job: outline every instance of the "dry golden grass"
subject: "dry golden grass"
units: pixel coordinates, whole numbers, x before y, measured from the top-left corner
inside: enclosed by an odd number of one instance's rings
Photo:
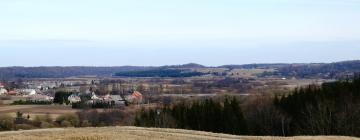
[[[231,75],[235,77],[251,78],[253,78],[257,77],[257,74],[260,74],[266,71],[271,72],[275,71],[272,69],[234,69],[230,71],[229,74],[230,75]]]
[[[3,105],[1,106],[0,107],[0,114],[8,114],[14,117],[15,117],[17,110],[25,114],[23,115],[27,115],[29,114],[31,118],[34,118],[36,116],[40,116],[48,114],[53,118],[55,118],[59,116],[60,115],[78,112],[80,110],[72,109],[71,106],[53,105]]]
[[[307,140],[356,140],[357,138],[348,137],[326,136],[312,136],[290,137],[286,138],[282,137],[261,137],[239,136],[223,134],[186,130],[174,129],[143,128],[135,127],[101,127],[99,128],[62,128],[46,129],[32,130],[22,131],[0,132],[0,139],[3,140],[145,140],[210,140],[232,140],[236,139],[245,140]]]

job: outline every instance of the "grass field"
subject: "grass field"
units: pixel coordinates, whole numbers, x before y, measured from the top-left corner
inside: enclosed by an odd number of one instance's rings
[[[266,71],[271,72],[275,70],[272,69],[234,69],[232,70],[227,74],[234,77],[251,78],[256,78],[258,74],[260,74]]]
[[[144,128],[136,127],[101,127],[99,128],[62,128],[46,129],[32,130],[20,131],[0,132],[0,139],[3,140],[55,140],[221,140],[236,140],[234,139],[243,140],[308,140],[358,140],[358,138],[349,137],[331,136],[312,136],[290,137],[285,138],[283,137],[262,137],[240,136],[213,133],[196,131],[175,129]]]
[[[0,108],[0,114],[8,114],[14,117],[15,117],[17,110],[25,114],[23,115],[28,115],[28,114],[32,117],[40,115],[40,116],[43,115],[49,114],[52,118],[55,118],[59,116],[60,115],[78,112],[80,110],[72,109],[71,106],[53,105],[1,105]]]

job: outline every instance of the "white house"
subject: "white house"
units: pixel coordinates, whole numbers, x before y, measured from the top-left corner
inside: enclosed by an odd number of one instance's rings
[[[7,92],[7,90],[3,88],[0,88],[0,95],[6,94]]]
[[[81,101],[81,99],[79,95],[80,94],[75,94],[75,93],[71,95],[68,97],[69,102],[72,103],[76,103]]]
[[[36,91],[35,90],[31,90],[28,95],[35,95],[36,93]]]
[[[32,94],[34,95],[29,95],[28,98],[28,100],[37,101],[53,101],[54,98],[50,96],[46,95],[38,94]]]
[[[21,93],[24,95],[33,95],[37,94],[36,90],[32,89],[21,89],[20,92]]]
[[[107,94],[109,95],[104,96],[102,102],[106,102],[116,106],[124,106],[125,104],[125,100],[119,95],[113,95]]]
[[[99,98],[99,96],[98,98],[94,92],[93,91],[91,98],[93,100],[98,100]]]

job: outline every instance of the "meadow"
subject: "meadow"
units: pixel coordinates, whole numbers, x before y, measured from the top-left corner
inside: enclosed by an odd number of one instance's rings
[[[212,140],[279,140],[358,140],[359,138],[352,137],[332,136],[308,136],[286,137],[275,137],[267,136],[263,137],[257,136],[240,136],[197,131],[176,129],[149,128],[133,127],[128,127],[126,126],[122,127],[118,126],[116,127],[109,127],[87,128],[60,128],[46,129],[30,130],[18,131],[0,132],[1,140],[21,140],[25,139],[30,140],[46,140],[50,139],[57,140],[118,140],[141,140],[145,139],[150,140]]]

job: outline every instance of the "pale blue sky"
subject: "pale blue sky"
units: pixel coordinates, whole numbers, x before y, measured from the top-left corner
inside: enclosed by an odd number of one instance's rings
[[[65,65],[97,65],[104,66],[127,65],[155,65],[178,64],[193,62],[208,65],[284,62],[329,62],[354,59],[360,59],[360,16],[360,0],[203,0],[49,0],[0,0],[0,66],[42,66]]]

